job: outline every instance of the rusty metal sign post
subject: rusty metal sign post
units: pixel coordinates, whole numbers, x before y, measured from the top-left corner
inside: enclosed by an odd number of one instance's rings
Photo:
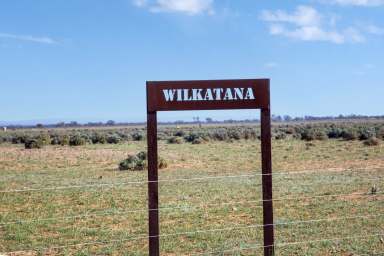
[[[148,152],[148,196],[149,218],[149,256],[160,256],[159,210],[158,193],[158,159],[157,136],[157,111],[206,110],[245,109],[261,109],[261,143],[262,165],[262,185],[263,207],[264,245],[264,256],[274,256],[274,233],[272,189],[271,133],[270,100],[270,83],[269,79],[245,79],[241,80],[181,81],[155,81],[147,82],[147,130]]]

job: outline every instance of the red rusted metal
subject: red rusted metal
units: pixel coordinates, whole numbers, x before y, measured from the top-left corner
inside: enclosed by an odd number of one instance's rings
[[[263,213],[264,229],[264,256],[274,256],[274,232],[272,190],[271,128],[270,103],[270,83],[269,79],[243,79],[241,80],[214,80],[192,81],[155,81],[147,82],[147,116],[148,120],[147,124],[148,156],[148,195],[149,217],[149,256],[160,256],[159,230],[158,175],[158,167],[157,160],[158,156],[157,147],[157,111],[201,110],[236,109],[261,109],[261,136],[262,170]]]

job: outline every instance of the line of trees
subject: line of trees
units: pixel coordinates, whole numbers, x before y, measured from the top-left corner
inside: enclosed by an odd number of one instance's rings
[[[365,115],[358,115],[353,114],[349,115],[329,116],[315,116],[293,117],[289,115],[272,115],[272,121],[277,123],[282,122],[292,122],[315,121],[322,121],[345,120],[384,120],[384,115],[371,116]],[[78,127],[94,127],[117,126],[127,126],[146,125],[146,122],[117,122],[113,120],[109,120],[105,122],[90,122],[83,124],[79,123],[75,121],[67,122],[61,122],[54,124],[41,124],[41,123],[34,125],[12,125],[6,127],[10,129],[25,128],[55,128]],[[204,120],[197,116],[195,116],[192,121],[179,120],[172,122],[159,122],[159,124],[170,125],[193,124],[197,124],[201,125],[203,123],[212,124],[229,123],[233,124],[238,123],[249,123],[258,122],[260,119],[245,119],[241,120],[229,119],[221,121],[215,120],[209,116]]]

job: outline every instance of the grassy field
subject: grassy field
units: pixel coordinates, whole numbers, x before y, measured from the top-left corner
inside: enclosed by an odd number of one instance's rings
[[[144,141],[117,144],[89,145],[78,147],[47,146],[42,149],[27,150],[21,145],[0,144],[0,253],[14,252],[5,255],[147,255],[147,199],[146,172],[121,172],[117,170],[118,163],[130,153],[136,153],[147,148]],[[384,145],[367,147],[358,141],[329,140],[309,142],[288,139],[273,142],[274,196],[277,255],[373,255],[384,251],[384,237],[376,234],[384,234]],[[262,217],[260,176],[224,178],[219,176],[236,176],[260,173],[260,141],[239,141],[232,142],[211,142],[197,145],[185,144],[168,144],[163,141],[159,142],[159,154],[169,162],[168,168],[160,171],[160,197],[161,247],[162,255],[224,255],[262,255],[262,231]],[[218,178],[197,180],[192,178],[208,176]]]

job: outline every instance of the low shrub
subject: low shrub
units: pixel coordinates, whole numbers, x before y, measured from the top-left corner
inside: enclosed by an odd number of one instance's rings
[[[202,144],[206,142],[203,138],[199,137],[195,138],[192,142],[192,144]]]
[[[19,135],[13,136],[11,140],[12,144],[21,144],[25,143],[31,139],[30,137],[24,134]]]
[[[116,144],[120,143],[122,139],[121,138],[118,134],[111,134],[113,135],[109,135],[106,140],[109,144]]]
[[[138,158],[144,161],[147,160],[147,152],[143,151],[142,151],[138,153],[137,156]]]
[[[119,170],[122,171],[128,170],[133,171],[141,171],[147,168],[148,164],[147,159],[147,153],[143,151],[142,151],[135,155],[128,155],[127,159],[124,160],[119,163]],[[161,169],[166,168],[168,165],[165,159],[159,157],[158,162],[158,168]]]
[[[81,146],[86,144],[86,139],[84,139],[81,135],[77,134],[72,136],[71,136],[69,141],[69,145],[72,146]]]
[[[142,141],[144,139],[144,135],[140,132],[136,132],[132,134],[132,139],[135,141]]]
[[[51,143],[51,139],[50,135],[46,133],[43,133],[39,135],[37,139],[38,140],[44,145],[50,145]]]
[[[65,146],[70,144],[70,136],[68,135],[63,135],[59,137],[60,141],[60,145],[62,146]]]
[[[231,139],[236,140],[240,140],[242,136],[240,131],[239,131],[235,129],[232,129],[228,131],[228,137]]]
[[[193,132],[189,134],[184,137],[185,141],[189,142],[193,143],[192,142],[198,138],[199,138],[199,135],[196,133]]]
[[[301,139],[304,140],[308,141],[317,140],[326,140],[328,137],[324,130],[310,128],[308,129],[303,129],[303,131],[301,133]]]
[[[384,141],[384,127],[382,127],[378,130],[377,135],[377,137],[383,139]]]
[[[358,135],[357,131],[353,129],[345,129],[347,130],[343,130],[341,135],[344,140],[357,140],[359,136]]]
[[[174,136],[179,137],[184,137],[185,136],[185,132],[183,130],[179,130],[175,132],[174,135]]]
[[[183,138],[181,137],[171,137],[166,141],[170,144],[182,144],[183,142]]]
[[[364,145],[369,146],[376,146],[380,144],[380,140],[379,139],[375,137],[372,137],[364,141]]]
[[[60,145],[60,137],[57,135],[53,135],[55,136],[51,136],[51,145]]]
[[[328,138],[333,139],[341,138],[342,136],[342,129],[334,127],[333,127],[328,131],[327,136],[328,134]]]
[[[37,139],[29,139],[25,142],[24,146],[25,144],[25,149],[39,149],[43,147],[44,145],[44,144],[41,140]]]
[[[285,133],[279,133],[274,136],[276,140],[282,140],[287,138],[287,134]]]
[[[91,140],[93,144],[105,144],[107,143],[107,139],[105,135],[103,134],[96,133],[91,136]]]
[[[376,137],[376,131],[374,129],[370,128],[365,128],[361,129],[359,133],[360,133],[359,138],[361,140],[366,140],[373,137]]]
[[[142,165],[138,164],[140,160],[137,156],[133,155],[128,155],[127,159],[123,160],[119,165],[119,169],[120,171],[129,170],[133,171],[142,170]]]
[[[160,169],[164,169],[168,167],[168,165],[167,161],[163,158],[160,157],[158,160],[158,168]]]

